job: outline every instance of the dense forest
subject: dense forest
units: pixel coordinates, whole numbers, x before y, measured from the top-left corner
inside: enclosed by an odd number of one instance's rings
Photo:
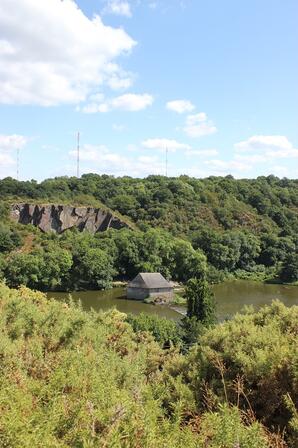
[[[136,448],[145,447],[198,448],[209,447],[274,448],[297,447],[298,415],[294,403],[298,401],[297,341],[298,307],[287,308],[278,301],[255,312],[249,310],[220,325],[204,327],[198,340],[188,352],[182,354],[178,330],[174,322],[143,316],[131,318],[114,310],[105,313],[85,312],[71,302],[61,303],[23,287],[14,291],[0,283],[1,368],[0,373],[0,447],[28,448],[33,447],[119,447]],[[166,349],[162,343],[165,337],[173,341]]]
[[[11,178],[0,180],[1,209],[0,214],[0,275],[12,287],[22,284],[42,290],[54,289],[109,288],[114,279],[130,279],[139,271],[160,271],[168,278],[184,283],[192,277],[206,276],[209,282],[218,282],[229,276],[266,281],[279,281],[289,283],[298,282],[298,180],[280,179],[273,176],[236,180],[231,176],[196,179],[185,176],[170,178],[159,176],[150,176],[145,179],[136,179],[128,177],[117,178],[105,175],[85,174],[80,179],[64,177],[46,180],[40,183],[35,181],[19,182]],[[43,233],[31,226],[25,227],[9,221],[9,205],[19,201],[24,202],[86,205],[111,209],[130,224],[130,229],[111,230],[93,235],[72,230],[59,235]]]

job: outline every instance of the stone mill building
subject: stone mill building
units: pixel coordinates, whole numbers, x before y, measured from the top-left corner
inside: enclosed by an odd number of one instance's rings
[[[131,299],[142,300],[149,297],[152,298],[161,298],[166,301],[170,301],[173,297],[173,286],[159,273],[140,273],[128,284],[127,291],[127,298]]]

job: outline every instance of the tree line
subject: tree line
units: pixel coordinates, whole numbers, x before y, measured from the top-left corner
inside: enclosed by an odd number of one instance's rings
[[[23,253],[21,248],[14,251],[20,244],[20,236],[23,232],[20,228],[4,222],[0,230],[0,266],[4,277],[13,280],[14,274],[10,266],[17,256],[16,266],[26,264],[21,254],[29,258],[27,265],[40,272],[39,278],[34,274],[28,285],[43,288],[49,287],[47,268],[41,265],[51,266],[50,254],[54,251],[51,247],[51,237],[61,257],[60,276],[53,268],[53,286],[74,284],[75,273],[86,276],[84,285],[92,287],[107,287],[112,279],[133,276],[139,270],[159,270],[166,276],[183,282],[192,277],[196,269],[202,270],[205,263],[209,281],[217,282],[231,274],[238,278],[250,278],[260,280],[272,279],[287,282],[297,282],[298,275],[298,180],[278,179],[274,176],[237,180],[231,176],[196,179],[185,176],[177,178],[168,178],[161,176],[150,176],[145,179],[136,179],[128,177],[117,178],[105,175],[85,174],[80,179],[64,177],[46,180],[40,183],[34,181],[22,182],[7,178],[0,181],[0,196],[3,210],[6,204],[19,201],[67,203],[107,207],[124,215],[134,222],[139,230],[123,232],[119,237],[110,232],[108,236],[80,237],[72,231],[72,236],[50,237],[34,233],[34,243]],[[89,244],[91,252],[83,256],[76,248],[81,237],[83,246]],[[85,272],[86,263],[93,267],[94,285]],[[30,254],[39,260],[39,269],[35,266]],[[96,275],[102,263],[103,278]],[[6,254],[13,252],[12,263]],[[67,240],[73,239],[73,245],[67,245]],[[0,209],[0,217],[4,216]]]

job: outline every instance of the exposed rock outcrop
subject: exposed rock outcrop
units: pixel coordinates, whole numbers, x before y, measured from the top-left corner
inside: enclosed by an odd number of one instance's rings
[[[128,227],[128,225],[109,212],[98,208],[88,207],[77,207],[61,205],[36,205],[25,203],[13,205],[11,211],[11,218],[17,222],[24,224],[31,224],[37,227],[44,232],[51,232],[61,233],[76,226],[81,231],[87,231],[94,233],[104,231],[110,228],[116,229],[120,229],[124,227]]]

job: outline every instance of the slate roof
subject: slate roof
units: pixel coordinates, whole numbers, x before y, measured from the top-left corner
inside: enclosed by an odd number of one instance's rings
[[[172,285],[159,273],[139,273],[128,285],[128,287],[139,288],[172,288]]]

